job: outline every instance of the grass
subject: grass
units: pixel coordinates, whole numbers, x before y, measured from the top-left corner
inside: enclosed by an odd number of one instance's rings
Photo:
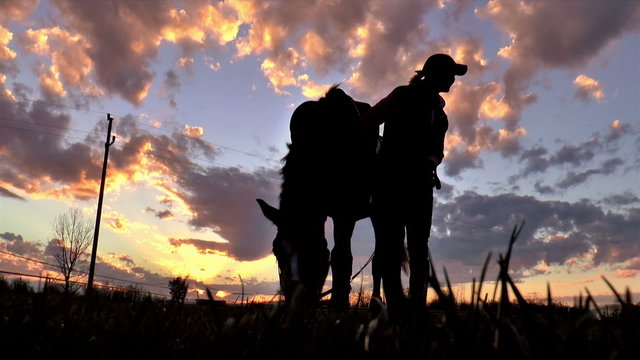
[[[394,359],[407,357],[425,359],[640,359],[640,306],[633,303],[629,292],[621,294],[607,282],[619,301],[619,307],[611,311],[602,310],[588,293],[584,300],[572,307],[552,302],[550,291],[546,301],[529,302],[520,295],[507,270],[512,249],[521,228],[515,227],[506,256],[498,256],[501,268],[496,299],[481,298],[485,270],[476,284],[471,299],[457,299],[446,276],[444,285],[432,276],[429,286],[439,297],[425,309],[408,309],[398,321],[390,321],[384,308],[374,300],[370,309],[358,306],[346,312],[335,312],[322,305],[315,311],[291,323],[283,303],[233,305],[207,300],[194,304],[160,300],[131,289],[99,291],[91,296],[67,295],[50,286],[37,293],[18,280],[12,283],[0,278],[0,343],[4,354],[20,354],[20,358],[83,358],[242,359],[271,358],[332,359]],[[513,302],[508,298],[509,291],[515,295]]]

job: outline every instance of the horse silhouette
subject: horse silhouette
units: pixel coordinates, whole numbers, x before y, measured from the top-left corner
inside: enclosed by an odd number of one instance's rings
[[[331,303],[337,308],[348,308],[352,267],[351,239],[355,224],[359,220],[369,216],[371,189],[378,136],[378,127],[366,127],[360,121],[361,115],[370,108],[369,104],[354,100],[335,84],[319,100],[304,102],[295,109],[290,122],[291,142],[288,146],[289,152],[283,159],[284,164],[281,170],[282,180],[279,210],[257,198],[264,215],[277,226],[278,231],[273,243],[273,252],[278,262],[280,285],[286,301],[302,301],[312,304],[319,299],[330,265],[333,277]],[[329,252],[323,228],[327,217],[331,217],[334,225],[334,248]]]

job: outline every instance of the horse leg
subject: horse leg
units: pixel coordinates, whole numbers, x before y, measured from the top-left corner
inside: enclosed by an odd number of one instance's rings
[[[330,260],[333,281],[332,282],[332,289],[331,304],[337,309],[348,309],[350,305],[349,296],[351,289],[350,283],[351,279],[353,260],[351,249],[351,240],[356,221],[351,219],[338,217],[333,218],[334,230],[334,246],[331,252],[331,262]]]

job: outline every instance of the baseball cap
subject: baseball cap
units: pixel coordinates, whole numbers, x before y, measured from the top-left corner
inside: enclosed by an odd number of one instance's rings
[[[425,75],[431,72],[438,72],[447,71],[459,76],[466,74],[468,68],[467,65],[461,64],[456,63],[452,57],[446,54],[434,54],[429,57],[424,64],[423,69],[415,72],[419,74]]]

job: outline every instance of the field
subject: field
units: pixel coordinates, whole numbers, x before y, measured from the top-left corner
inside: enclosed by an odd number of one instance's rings
[[[428,359],[640,359],[640,306],[625,302],[614,311],[596,310],[589,297],[581,306],[571,307],[555,304],[484,303],[458,304],[450,302],[450,298],[430,304],[427,311],[407,312],[406,316],[396,322],[389,321],[384,310],[372,311],[365,307],[337,313],[321,305],[316,311],[301,318],[299,322],[288,321],[283,303],[230,305],[218,302],[182,303],[156,299],[133,290],[101,291],[91,296],[65,295],[54,287],[36,293],[20,281],[9,282],[3,279],[0,283],[0,342],[6,353],[20,354],[20,358],[122,358],[212,359],[217,358],[250,359],[260,358],[349,359],[390,359],[412,356]]]
[[[49,285],[36,292],[24,281],[0,279],[0,343],[4,353],[26,358],[76,358],[111,359],[115,358],[206,359],[386,359],[412,358],[427,359],[525,359],[640,360],[640,305],[633,303],[629,291],[622,295],[610,285],[618,300],[616,308],[600,308],[589,294],[572,306],[552,302],[550,292],[545,300],[533,302],[523,299],[507,272],[511,250],[519,231],[514,229],[506,256],[498,256],[501,269],[496,300],[488,300],[488,291],[482,291],[484,272],[474,288],[470,299],[456,299],[447,278],[443,285],[432,275],[429,289],[437,294],[437,300],[424,308],[407,308],[399,318],[391,320],[381,302],[362,296],[349,311],[337,312],[321,303],[318,309],[293,317],[282,302],[229,304],[209,299],[195,303],[158,299],[135,288],[96,290],[90,295],[64,294],[58,286]]]

